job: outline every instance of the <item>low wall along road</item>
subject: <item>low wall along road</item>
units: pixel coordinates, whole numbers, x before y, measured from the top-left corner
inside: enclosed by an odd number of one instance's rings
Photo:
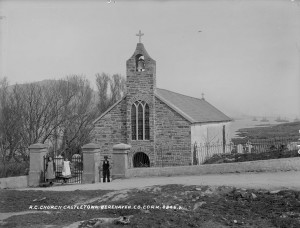
[[[227,163],[217,164],[198,165],[192,166],[184,166],[164,167],[142,168],[134,168],[126,170],[126,178],[135,177],[158,176],[166,176],[189,175],[214,174],[231,173],[257,172],[268,172],[289,171],[293,170],[296,171],[300,171],[300,157],[294,157],[290,158],[275,159],[267,160],[263,160],[244,162]]]
[[[143,168],[134,168],[126,170],[126,178],[139,177],[162,176],[177,176],[181,175],[185,176],[190,175],[220,174],[231,173],[261,172],[269,172],[292,171],[300,171],[300,157],[294,157],[292,158],[287,158],[267,160],[263,160],[246,162],[234,163],[212,164],[203,165],[187,166],[165,167]],[[27,187],[28,183],[28,176],[20,176],[18,177],[0,178],[0,189],[9,188],[22,188]]]
[[[23,188],[28,186],[28,176],[18,176],[16,177],[0,178],[0,189],[13,188]]]

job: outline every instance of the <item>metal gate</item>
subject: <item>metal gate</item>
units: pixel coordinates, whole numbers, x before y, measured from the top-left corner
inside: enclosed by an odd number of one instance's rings
[[[83,161],[82,156],[78,154],[74,154],[71,159],[70,162],[70,167],[71,175],[67,176],[63,176],[62,174],[64,162],[64,158],[62,156],[58,156],[53,158],[54,165],[55,179],[52,180],[52,182],[61,183],[81,183],[82,181],[83,165]],[[43,177],[44,181],[48,181],[46,179],[48,156],[44,156],[44,168]]]

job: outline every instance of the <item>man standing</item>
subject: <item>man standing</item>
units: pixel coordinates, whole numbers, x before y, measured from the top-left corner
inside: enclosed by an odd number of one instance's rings
[[[103,182],[106,182],[106,178],[107,178],[107,182],[110,182],[110,168],[111,168],[108,159],[107,161],[108,157],[109,156],[104,156],[103,167],[102,165],[103,175]]]

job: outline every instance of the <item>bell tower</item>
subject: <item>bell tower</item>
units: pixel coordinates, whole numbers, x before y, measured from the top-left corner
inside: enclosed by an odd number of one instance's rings
[[[127,73],[127,85],[126,83],[127,91],[127,96],[131,96],[142,93],[142,94],[147,95],[153,94],[156,87],[156,62],[150,57],[141,41],[141,36],[144,35],[140,30],[137,35],[139,38],[139,44],[138,42],[133,55],[131,57],[126,63]]]
[[[141,41],[141,37],[144,35],[140,30],[137,36],[139,36],[139,41],[133,54],[126,62],[126,83],[127,119],[127,143],[132,145],[132,147],[137,146],[144,146],[148,147],[147,151],[152,151],[150,144],[153,144],[154,140],[154,103],[154,95],[156,87],[156,62],[150,57]],[[144,107],[139,111],[139,105],[140,104]],[[136,113],[134,111],[136,107]],[[134,121],[136,118],[136,124]]]

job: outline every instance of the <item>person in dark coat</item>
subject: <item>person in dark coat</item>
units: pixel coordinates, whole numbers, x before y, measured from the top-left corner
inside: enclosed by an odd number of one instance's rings
[[[107,156],[104,156],[104,159],[102,167],[103,173],[103,182],[106,182],[106,178],[107,178],[107,182],[110,182],[110,168],[111,168],[109,163],[108,158]]]
[[[47,160],[46,167],[46,176],[45,174],[46,181],[50,182],[50,185],[53,185],[53,180],[54,182],[55,176],[56,166],[51,156],[49,156]]]

